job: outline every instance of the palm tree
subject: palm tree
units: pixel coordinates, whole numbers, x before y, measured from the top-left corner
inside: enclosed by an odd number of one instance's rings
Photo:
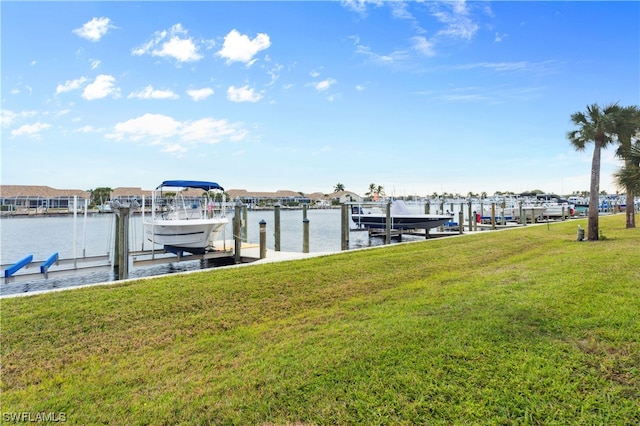
[[[623,154],[623,158],[625,158],[625,166],[620,169],[615,175],[618,183],[619,184],[627,189],[627,210],[630,203],[633,211],[633,198],[629,201],[628,196],[629,192],[636,194],[640,194],[640,140],[636,140]]]
[[[625,164],[624,169],[633,172],[634,166],[631,157],[630,149],[632,148],[632,139],[636,139],[640,138],[640,109],[636,106],[629,106],[621,109],[617,118],[616,129],[619,145],[616,155],[625,160]],[[632,189],[634,181],[628,182],[630,186],[625,185],[622,181],[618,180],[618,183],[625,188],[626,194],[626,228],[635,228],[634,197],[638,192]],[[639,165],[636,162],[635,169]]]
[[[341,183],[337,183],[334,188],[334,192],[341,192],[345,190],[345,186]]]
[[[586,112],[577,112],[571,115],[571,122],[579,128],[567,133],[567,137],[576,150],[581,151],[585,149],[586,145],[590,142],[594,142],[594,150],[592,159],[590,189],[590,195],[588,219],[588,240],[597,242],[599,229],[598,218],[599,190],[602,149],[615,140],[616,122],[616,117],[621,108],[616,103],[601,107],[597,104],[588,105]]]
[[[366,196],[371,197],[376,193],[376,185],[373,183],[372,183],[369,185],[368,192],[365,193]]]

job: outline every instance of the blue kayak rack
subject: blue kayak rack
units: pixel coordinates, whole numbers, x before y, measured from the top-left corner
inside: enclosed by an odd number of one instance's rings
[[[33,256],[34,255],[30,254],[4,270],[4,278],[8,278],[14,275],[23,268],[28,268],[33,261]],[[48,259],[41,263],[40,268],[40,273],[44,274],[47,279],[49,269],[54,263],[58,265],[59,257],[59,253],[57,252],[52,254]]]
[[[4,273],[4,277],[7,278],[11,277],[13,275],[18,271],[24,267],[28,267],[28,266],[33,260],[33,255],[31,254],[17,262],[13,265],[5,269]]]
[[[45,278],[49,277],[48,276],[48,270],[54,263],[58,265],[59,253],[57,252],[53,254],[48,258],[48,259],[41,264],[40,268],[40,272],[45,275]]]

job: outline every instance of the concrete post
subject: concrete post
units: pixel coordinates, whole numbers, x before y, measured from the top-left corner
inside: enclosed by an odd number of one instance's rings
[[[260,243],[259,254],[260,252],[259,258],[262,259],[266,258],[266,221],[262,219],[259,223],[259,227]]]
[[[233,224],[234,251],[234,260],[236,264],[241,263],[241,241],[242,243],[241,234],[241,202],[237,201],[235,205]]]
[[[303,253],[309,253],[309,219],[305,217],[303,220]]]
[[[349,246],[349,206],[343,204],[341,207],[341,250],[348,250]]]
[[[391,212],[390,214],[391,208],[391,203],[389,200],[386,205],[386,227],[385,244],[390,244],[391,242]]]
[[[274,207],[274,228],[275,235],[274,233],[275,245],[275,251],[280,251],[281,249],[280,238],[280,211],[281,207],[279,203],[277,203]]]
[[[492,202],[491,205],[491,229],[494,230],[496,229],[496,225],[495,210],[495,202]]]

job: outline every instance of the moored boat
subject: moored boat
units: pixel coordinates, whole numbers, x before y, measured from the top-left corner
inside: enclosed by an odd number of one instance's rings
[[[390,209],[390,223],[391,229],[399,230],[416,229],[429,229],[441,226],[453,219],[452,215],[420,214],[416,214],[409,211],[403,201],[399,200],[393,200]],[[386,212],[366,212],[359,206],[353,206],[351,217],[353,222],[361,228],[378,229],[386,229],[387,223],[387,216]]]
[[[229,221],[222,206],[224,188],[214,182],[182,180],[163,181],[153,192],[152,201],[151,217],[144,220],[145,235],[146,239],[171,251],[184,251],[196,254],[201,254],[207,251],[215,250],[214,245],[219,235]]]

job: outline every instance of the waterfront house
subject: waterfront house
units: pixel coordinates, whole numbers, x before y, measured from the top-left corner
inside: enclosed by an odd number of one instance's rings
[[[85,200],[90,200],[90,192],[76,189],[55,189],[48,186],[6,185],[0,185],[0,209],[4,212],[9,212],[13,214],[25,214],[66,213],[73,211],[73,205],[75,197],[77,197],[78,203],[78,208],[83,208]]]

